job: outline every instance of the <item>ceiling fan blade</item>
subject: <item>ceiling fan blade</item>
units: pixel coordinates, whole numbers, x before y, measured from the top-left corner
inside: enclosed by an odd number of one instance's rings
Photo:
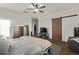
[[[35,10],[32,8],[27,8],[27,10]]]
[[[47,7],[44,5],[40,7],[39,8],[39,9]]]
[[[44,13],[44,11],[40,10],[39,11],[39,12]]]
[[[27,11],[23,11],[23,13],[30,13]]]
[[[34,3],[31,3],[32,6],[35,7]]]

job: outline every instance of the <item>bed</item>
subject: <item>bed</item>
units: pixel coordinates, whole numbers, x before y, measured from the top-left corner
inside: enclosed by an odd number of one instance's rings
[[[8,55],[6,54],[11,55],[40,55],[44,54],[46,49],[52,45],[49,41],[44,39],[32,37],[30,36],[22,36],[22,37],[14,39],[1,40],[3,41],[0,40],[0,46],[2,49],[0,49],[1,50],[3,51],[1,52],[0,53],[1,54],[3,54]],[[6,41],[6,45],[5,43]],[[1,46],[2,44],[2,48]],[[6,46],[6,47],[5,48],[5,46]]]
[[[47,47],[48,47],[52,45],[52,43],[45,39],[39,38],[28,36],[23,36],[19,38],[26,40],[27,41],[29,41],[38,45],[42,47],[44,51]]]

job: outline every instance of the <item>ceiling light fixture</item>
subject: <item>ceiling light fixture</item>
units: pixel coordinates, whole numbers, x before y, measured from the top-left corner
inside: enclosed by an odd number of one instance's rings
[[[35,12],[38,12],[38,9],[34,9]]]
[[[32,10],[33,12],[34,13],[39,12],[43,13],[45,12],[41,9],[46,8],[46,7],[47,6],[38,4],[32,3],[31,4],[33,8],[25,8],[27,9],[23,11],[26,12],[28,10]]]

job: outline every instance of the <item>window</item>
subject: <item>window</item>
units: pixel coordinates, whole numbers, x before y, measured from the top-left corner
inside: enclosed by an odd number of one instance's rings
[[[10,35],[10,21],[8,20],[0,20],[0,35],[4,35],[5,37],[9,37]]]

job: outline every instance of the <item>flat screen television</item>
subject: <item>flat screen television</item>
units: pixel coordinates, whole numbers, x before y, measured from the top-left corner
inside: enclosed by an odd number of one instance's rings
[[[74,30],[74,35],[75,37],[79,37],[79,27],[75,27]]]
[[[41,27],[40,30],[40,32],[47,32],[47,28],[43,27]]]

